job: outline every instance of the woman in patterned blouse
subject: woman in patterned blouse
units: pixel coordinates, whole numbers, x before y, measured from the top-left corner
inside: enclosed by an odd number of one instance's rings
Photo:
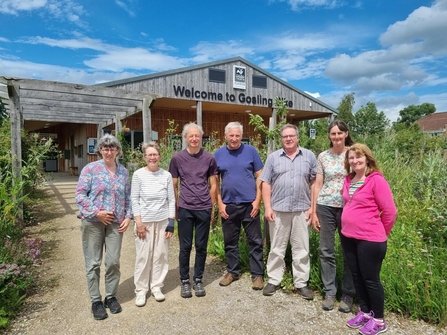
[[[116,298],[117,291],[120,279],[120,256],[123,234],[127,229],[132,217],[130,194],[130,182],[128,172],[116,159],[122,154],[121,145],[116,137],[106,134],[98,141],[96,152],[101,159],[88,164],[82,169],[76,189],[76,202],[80,212],[78,216],[81,220],[82,243],[85,260],[87,283],[92,305],[92,312],[95,320],[102,320],[109,316],[104,308],[108,308],[112,314],[119,313],[122,309]],[[100,276],[100,268],[103,256],[103,250],[105,250],[105,299],[103,304],[99,286]]]

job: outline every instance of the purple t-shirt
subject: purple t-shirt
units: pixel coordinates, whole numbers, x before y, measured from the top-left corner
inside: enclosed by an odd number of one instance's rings
[[[263,168],[263,164],[256,149],[253,146],[242,144],[237,150],[230,150],[227,146],[219,148],[215,153],[219,173],[221,177],[222,183],[221,189],[222,199],[223,203],[250,203],[254,201],[256,197],[256,180],[253,174]]]
[[[186,209],[195,210],[211,209],[212,205],[208,181],[209,177],[216,175],[218,174],[216,161],[213,155],[201,149],[197,154],[191,154],[185,149],[174,155],[171,160],[169,170],[173,178],[180,178],[180,188],[179,193],[178,206]]]

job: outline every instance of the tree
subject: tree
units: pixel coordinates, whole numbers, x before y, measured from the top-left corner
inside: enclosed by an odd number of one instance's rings
[[[408,128],[416,121],[423,117],[431,114],[436,112],[436,108],[434,104],[428,103],[424,103],[420,105],[411,105],[401,110],[399,113],[400,116],[394,124],[393,122],[393,127],[395,130],[399,130],[403,127]]]
[[[0,96],[0,124],[2,123],[4,119],[6,119],[9,115],[6,109],[6,107],[4,103],[3,102],[2,98]]]
[[[383,135],[390,122],[386,116],[383,111],[379,112],[377,110],[375,103],[369,102],[364,106],[362,105],[358,111],[354,114],[355,121],[354,132],[360,135],[364,136],[379,135]]]
[[[356,93],[352,92],[351,93],[344,95],[337,109],[339,112],[337,119],[339,119],[345,122],[348,126],[350,130],[352,129],[355,124],[355,118],[353,114],[353,107],[355,103],[355,94]]]

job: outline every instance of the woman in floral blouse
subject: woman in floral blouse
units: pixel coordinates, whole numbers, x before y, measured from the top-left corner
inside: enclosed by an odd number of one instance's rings
[[[340,120],[335,120],[328,126],[328,135],[330,142],[330,149],[323,152],[318,156],[317,163],[317,171],[316,180],[314,184],[314,199],[312,199],[313,212],[312,223],[315,230],[320,232],[320,252],[321,274],[325,296],[322,306],[323,310],[332,310],[335,304],[338,284],[336,278],[335,243],[335,233],[337,229],[340,235],[341,229],[341,216],[343,208],[342,188],[345,174],[344,163],[345,154],[349,146],[353,144],[346,123]],[[355,289],[350,271],[348,266],[344,266],[342,282],[342,295],[340,303],[338,307],[339,311],[347,313],[351,311]]]
[[[116,159],[122,154],[121,146],[116,137],[106,134],[98,141],[96,152],[101,159],[88,164],[82,169],[76,189],[76,202],[80,212],[78,216],[81,220],[82,243],[84,255],[88,290],[90,295],[94,319],[101,320],[109,316],[104,308],[108,308],[112,314],[119,313],[122,309],[116,298],[117,290],[120,279],[120,256],[123,234],[127,229],[132,217],[130,194],[130,182],[128,172]],[[99,286],[100,276],[100,268],[103,256],[103,250],[105,250],[105,298],[103,304]]]

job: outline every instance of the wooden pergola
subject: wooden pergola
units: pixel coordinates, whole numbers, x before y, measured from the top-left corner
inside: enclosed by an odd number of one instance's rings
[[[64,123],[97,124],[98,138],[102,135],[102,129],[114,123],[117,132],[121,130],[121,120],[142,111],[143,121],[143,133],[144,141],[151,141],[151,122],[150,107],[156,99],[162,95],[113,88],[28,79],[0,77],[0,94],[10,116],[11,132],[12,170],[14,176],[20,179],[20,170],[22,166],[21,143],[21,129],[31,131],[44,128],[45,123]]]

